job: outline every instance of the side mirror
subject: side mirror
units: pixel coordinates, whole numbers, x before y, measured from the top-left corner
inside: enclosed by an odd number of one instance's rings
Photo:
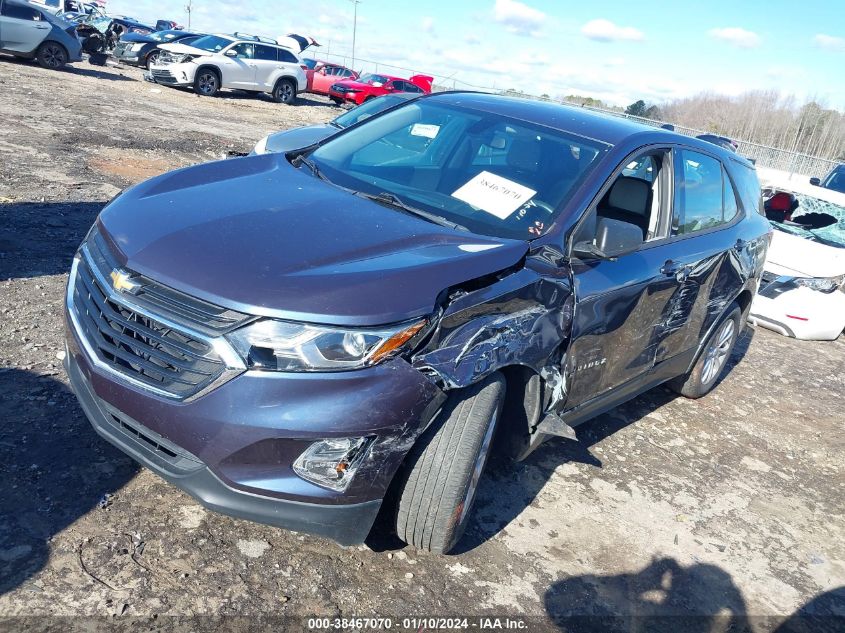
[[[821,182],[820,178],[816,177],[812,177],[809,181],[811,185],[818,186],[820,186]]]
[[[644,242],[642,229],[635,225],[625,222],[602,217],[598,217],[596,225],[596,236],[594,242],[584,241],[576,243],[573,248],[573,254],[578,257],[590,259],[612,259],[635,251],[641,247]]]
[[[236,58],[238,55],[237,51],[233,49],[230,49],[226,51],[225,56],[233,58]]]

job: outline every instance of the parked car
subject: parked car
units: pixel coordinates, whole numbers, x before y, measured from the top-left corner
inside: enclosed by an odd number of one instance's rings
[[[705,134],[695,137],[697,138],[720,146],[733,152],[738,152],[738,144],[734,141],[726,137],[710,134]]]
[[[845,193],[845,164],[839,164],[831,170],[831,171],[824,179],[814,178],[810,178],[810,184],[837,192],[841,193]]]
[[[449,552],[465,529],[494,436],[519,459],[552,435],[574,438],[573,427],[665,381],[685,396],[700,397],[716,386],[742,328],[761,274],[771,228],[759,211],[760,189],[754,168],[739,156],[695,139],[562,105],[475,93],[425,95],[349,128],[306,151],[208,163],[165,174],[129,189],[105,207],[74,259],[67,290],[67,372],[74,391],[97,433],[213,510],[352,544],[365,539],[389,491],[396,505],[384,508],[401,539],[427,551]]]
[[[35,59],[42,67],[50,69],[60,69],[68,63],[81,61],[82,48],[76,36],[76,29],[74,25],[35,6],[21,0],[0,0],[0,52],[24,59]]]
[[[231,36],[225,35],[208,35],[193,41],[191,45],[180,43],[164,44],[160,46],[162,53],[156,63],[152,65],[145,78],[163,85],[193,87],[197,94],[204,96],[215,96],[220,89],[235,89],[269,93],[275,101],[286,104],[294,104],[298,93],[306,90],[307,82],[302,65],[296,54],[268,39],[236,34]]]
[[[148,35],[155,32],[155,28],[126,17],[107,16],[91,14],[77,24],[77,31],[81,40],[84,51],[90,54],[107,53],[113,51],[122,37],[128,34],[137,34]]]
[[[186,45],[190,45],[204,35],[180,30],[164,30],[148,34],[132,33],[123,35],[112,53],[118,61],[131,65],[149,68],[157,61],[162,49],[158,48],[161,44],[178,42]]]
[[[357,72],[343,66],[326,62],[318,62],[313,69],[308,69],[305,71],[308,82],[308,91],[313,93],[327,95],[333,85],[339,81],[348,80],[357,80],[359,76]]]
[[[770,247],[760,290],[753,303],[750,316],[751,322],[788,336],[806,340],[836,340],[845,329],[845,194],[819,188],[814,195],[794,191],[788,178],[777,182],[765,182],[764,188],[766,214],[775,229]]]
[[[413,76],[407,80],[391,76],[376,74],[365,74],[354,80],[344,80],[333,83],[329,90],[329,95],[332,100],[339,105],[343,103],[350,102],[359,105],[372,98],[395,92],[407,92],[417,94],[427,94],[431,92],[433,77],[418,75]]]
[[[345,112],[328,123],[305,126],[279,132],[266,136],[257,143],[252,154],[282,153],[309,146],[319,142],[341,130],[365,120],[388,109],[420,96],[412,93],[395,93],[372,99],[366,103]]]

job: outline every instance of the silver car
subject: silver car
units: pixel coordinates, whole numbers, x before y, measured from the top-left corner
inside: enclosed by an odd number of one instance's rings
[[[60,69],[67,63],[81,61],[82,46],[76,34],[75,26],[60,18],[50,14],[48,10],[20,0],[0,0],[0,52],[26,59],[35,59],[42,67],[50,69]]]

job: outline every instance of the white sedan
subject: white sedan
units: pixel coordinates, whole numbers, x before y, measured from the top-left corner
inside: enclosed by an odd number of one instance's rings
[[[845,329],[845,195],[817,188],[810,190],[801,183],[795,183],[776,172],[759,169],[768,216],[774,229],[762,282],[752,306],[749,320],[753,323],[799,339],[812,340],[835,340]],[[786,194],[792,201],[791,208],[778,208],[775,197],[779,193]]]

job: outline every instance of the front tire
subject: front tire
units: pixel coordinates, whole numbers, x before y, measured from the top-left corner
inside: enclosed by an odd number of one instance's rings
[[[408,456],[402,477],[396,517],[396,530],[399,538],[420,549],[436,553],[447,553],[456,545],[468,524],[479,480],[486,463],[496,426],[501,413],[506,389],[506,381],[498,371],[478,384],[456,392],[448,399],[438,418],[418,440]]]
[[[272,95],[273,99],[278,103],[282,103],[286,105],[292,105],[296,99],[296,87],[291,80],[281,79],[275,85]]]
[[[196,93],[201,96],[213,97],[217,94],[220,88],[220,78],[216,71],[208,68],[198,70],[194,83],[194,89]]]
[[[160,50],[154,50],[147,56],[146,61],[146,66],[147,70],[150,70],[152,65],[156,64],[161,54]]]
[[[667,383],[672,390],[688,398],[697,399],[709,393],[715,386],[723,372],[740,334],[741,322],[741,309],[735,303],[727,316],[720,322],[708,339],[698,360],[690,372]]]
[[[62,45],[55,42],[44,42],[38,49],[36,56],[38,64],[45,69],[58,70],[64,67],[68,61],[68,54],[66,49]]]

